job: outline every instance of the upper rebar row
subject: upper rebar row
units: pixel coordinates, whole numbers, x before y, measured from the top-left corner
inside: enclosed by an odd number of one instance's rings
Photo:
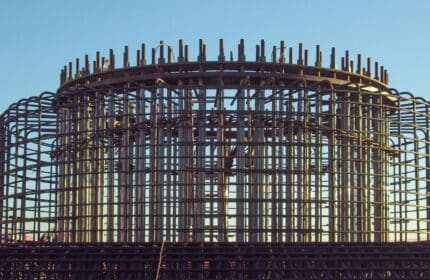
[[[304,48],[301,42],[295,52],[293,47],[287,47],[284,41],[281,41],[279,46],[272,46],[270,62],[266,58],[266,53],[265,40],[261,40],[260,44],[256,44],[255,62],[264,63],[268,62],[273,63],[296,65],[321,68],[326,68],[348,72],[366,76],[386,84],[389,82],[388,73],[384,66],[380,66],[378,62],[374,62],[372,72],[372,61],[368,57],[366,63],[362,60],[362,55],[358,54],[355,63],[347,49],[342,57],[341,55],[340,67],[337,66],[336,51],[335,47],[331,48],[330,62],[327,67],[323,67],[323,57],[320,45],[316,45],[315,50],[315,62],[311,65],[310,58],[310,51]],[[91,67],[89,55],[85,55],[84,64],[81,68],[80,58],[76,58],[75,63],[69,62],[61,71],[61,85],[71,80],[102,72],[111,71],[116,69],[133,67],[130,62],[130,57],[129,46],[124,46],[123,59],[122,67],[116,66],[116,57],[113,49],[110,49],[108,57],[101,56],[100,51],[96,52],[96,58],[92,62],[92,67]],[[184,44],[183,40],[179,40],[179,44],[178,55],[175,62],[175,57],[173,47],[162,41],[155,47],[151,49],[151,60],[147,62],[146,49],[146,45],[142,44],[140,49],[136,51],[135,67],[139,67],[149,65],[177,63],[202,62],[206,62],[206,45],[201,38],[199,44],[198,56],[196,61],[191,61],[189,57],[189,48],[187,44]],[[229,52],[229,58],[226,58],[224,43],[224,39],[219,39],[219,47],[218,62],[234,62],[239,63],[254,62],[246,59],[245,52],[245,44],[243,38],[238,45],[237,56],[235,59],[232,51]],[[164,52],[167,46],[167,54]]]

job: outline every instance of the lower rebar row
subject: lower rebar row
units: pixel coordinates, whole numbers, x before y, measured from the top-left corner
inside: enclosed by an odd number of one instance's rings
[[[430,252],[428,247],[414,243],[406,244],[341,244],[252,244],[221,243],[216,245],[200,243],[176,244],[129,244],[125,245],[109,244],[90,245],[76,244],[58,244],[46,246],[18,246],[10,245],[0,247],[0,278],[5,279],[31,279],[35,278],[76,279],[86,278],[109,279],[135,278],[140,279],[213,279],[217,278],[230,279],[399,279],[422,279],[430,277]]]

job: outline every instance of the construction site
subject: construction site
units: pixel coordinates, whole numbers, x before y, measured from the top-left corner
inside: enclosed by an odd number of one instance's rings
[[[240,40],[235,51],[225,50],[222,38],[217,46],[208,46],[200,39],[195,57],[191,57],[190,47],[181,40],[174,47],[162,41],[148,50],[144,44],[133,52],[126,46],[120,56],[112,50],[68,63],[61,71],[58,90],[23,99],[11,105],[0,117],[0,279],[386,279],[430,279],[430,102],[411,93],[397,90],[389,85],[389,73],[379,62],[345,51],[339,54],[334,47],[325,57],[319,45],[309,50],[301,44],[292,48],[283,41],[269,48],[262,39],[255,47],[255,53],[245,55],[245,41]]]

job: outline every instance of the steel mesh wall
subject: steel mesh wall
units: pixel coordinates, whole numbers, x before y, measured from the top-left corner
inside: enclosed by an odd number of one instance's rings
[[[167,244],[147,243],[62,244],[38,246],[32,246],[24,244],[11,244],[6,247],[0,247],[0,279],[86,279],[90,278],[101,279],[213,279],[221,278],[226,279],[426,279],[430,277],[430,247],[425,243],[409,243],[303,243],[278,243],[274,244],[264,243],[255,244],[247,243],[214,243],[210,244],[194,243]]]
[[[0,242],[8,242],[31,240],[39,240],[44,234],[55,230],[58,221],[57,208],[57,186],[56,167],[51,158],[51,152],[56,148],[57,130],[57,115],[53,109],[55,94],[46,92],[39,96],[21,100],[13,104],[2,115],[0,119],[1,126],[0,153],[1,157],[0,176],[0,201],[1,231],[2,237]]]
[[[377,65],[372,77],[370,60],[363,70],[359,55],[356,71],[347,51],[342,59],[341,68],[337,70],[334,49],[329,68],[322,67],[321,53],[317,46],[315,66],[310,66],[308,53],[300,44],[295,63],[291,47],[287,57],[284,44],[272,50],[272,61],[266,61],[263,41],[257,48],[256,61],[245,61],[243,41],[239,44],[237,60],[226,61],[221,41],[218,61],[206,61],[206,46],[201,41],[197,62],[189,61],[187,47],[180,42],[177,62],[173,62],[172,51],[168,46],[166,62],[163,43],[152,51],[152,64],[146,64],[145,49],[137,51],[137,65],[131,68],[126,47],[123,68],[115,68],[115,57],[112,51],[109,58],[96,57],[91,72],[88,57],[82,70],[77,62],[74,76],[71,64],[62,71],[60,88],[55,96],[46,94],[20,102],[2,115],[2,166],[1,227],[4,242],[41,239],[65,242],[215,242],[370,242],[428,240],[429,197],[428,102],[388,88],[388,73]]]
[[[386,240],[388,215],[388,159],[391,151],[388,142],[389,106],[380,94],[361,94],[361,102],[357,97],[358,93],[351,90],[330,91],[305,88],[284,89],[272,85],[270,90],[249,88],[241,90],[208,89],[202,86],[196,87],[142,89],[132,92],[115,93],[108,97],[104,95],[74,97],[71,102],[77,106],[61,110],[60,117],[59,177],[60,181],[59,206],[64,222],[58,229],[66,232],[65,241],[161,241],[165,239],[176,241],[243,241],[262,242],[285,241],[327,241]],[[61,170],[71,170],[72,176]]]

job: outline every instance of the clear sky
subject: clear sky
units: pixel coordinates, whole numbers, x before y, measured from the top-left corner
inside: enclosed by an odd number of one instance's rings
[[[354,57],[359,53],[380,61],[389,70],[391,86],[403,91],[409,91],[430,100],[430,86],[426,86],[430,79],[430,1],[371,0],[359,1],[331,0],[322,1],[314,0],[211,0],[154,1],[150,0],[72,0],[39,0],[35,1],[13,0],[0,0],[0,84],[0,112],[4,111],[9,104],[23,98],[36,95],[45,90],[56,91],[59,83],[59,71],[68,62],[89,53],[92,58],[99,49],[106,56],[110,47],[121,53],[125,44],[134,52],[144,42],[150,47],[155,47],[161,39],[175,47],[179,38],[190,44],[190,53],[195,56],[199,38],[206,40],[209,57],[216,57],[219,37],[225,39],[227,49],[236,51],[236,46],[241,38],[245,39],[249,58],[254,58],[254,45],[263,37],[270,46],[284,39],[289,46],[301,43],[313,50],[313,46],[320,43],[327,63],[330,48],[335,45],[339,54],[348,48]]]

